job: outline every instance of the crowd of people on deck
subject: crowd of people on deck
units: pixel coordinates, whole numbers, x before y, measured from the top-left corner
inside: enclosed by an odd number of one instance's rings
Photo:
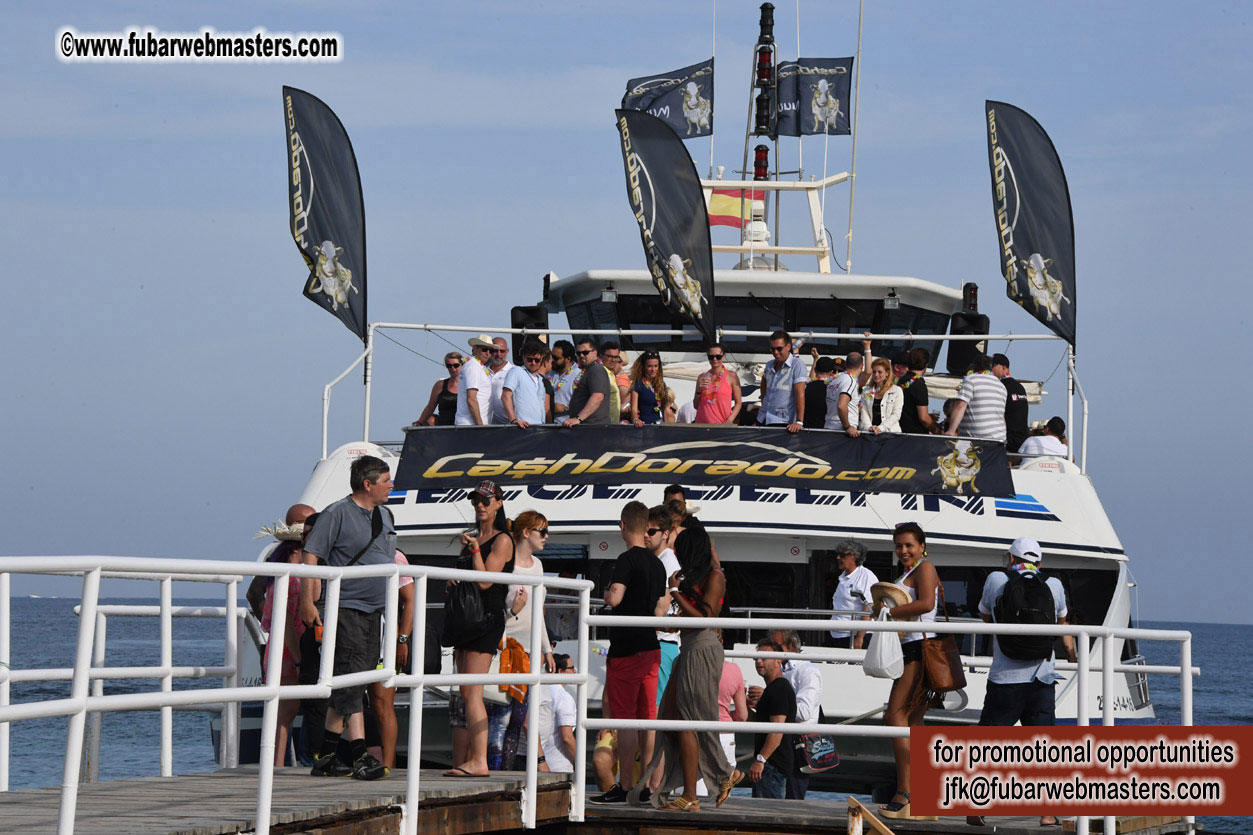
[[[681,399],[666,381],[663,361],[657,351],[641,351],[627,372],[622,349],[617,341],[557,340],[551,347],[537,339],[527,339],[521,348],[522,367],[512,364],[507,340],[480,335],[469,340],[470,357],[452,351],[443,358],[449,376],[433,383],[428,403],[413,426],[482,425],[578,425],[685,423],[784,427],[794,433],[806,429],[842,430],[849,435],[891,433],[959,435],[1003,441],[1011,454],[1067,456],[1066,421],[1056,416],[1034,429],[1028,426],[1028,396],[1022,383],[1012,377],[1006,354],[975,355],[954,396],[944,402],[942,412],[932,412],[926,376],[932,357],[926,347],[896,352],[890,357],[874,357],[870,338],[863,339],[862,349],[837,358],[811,350],[813,361],[809,368],[789,334],[778,330],[769,339],[772,356],[757,382],[758,402],[746,404],[740,376],[726,367],[727,354],[723,344],[714,343],[705,348],[709,369],[696,376],[694,397]]]
[[[753,798],[805,798],[811,770],[806,735],[768,729],[771,723],[822,723],[822,678],[795,631],[775,630],[756,643],[755,669],[762,683],[747,686],[740,668],[725,658],[722,632],[686,621],[722,615],[728,584],[712,536],[687,505],[684,488],[671,484],[656,507],[630,500],[620,511],[619,527],[625,549],[611,565],[602,595],[614,615],[665,617],[664,627],[610,627],[601,713],[610,720],[675,720],[688,723],[762,722],[751,756],[737,757],[734,734],[705,729],[652,731],[632,725],[598,733],[591,762],[602,803],[648,803],[671,812],[700,811],[703,798],[720,806],[740,782],[751,781]],[[892,540],[901,575],[883,584],[866,565],[867,548],[853,539],[836,544],[835,559],[840,571],[832,599],[831,637],[834,647],[863,648],[868,631],[858,625],[886,608],[892,620],[918,621],[919,632],[877,633],[874,640],[900,640],[905,669],[892,683],[883,722],[898,727],[918,726],[934,700],[920,648],[944,601],[940,580],[927,551],[926,534],[915,521],[896,524]],[[523,765],[529,699],[538,698],[540,770],[569,774],[574,768],[577,712],[572,694],[561,685],[522,686],[463,684],[449,698],[453,764],[446,777],[474,777]],[[279,539],[269,561],[340,566],[410,564],[396,546],[396,530],[386,504],[393,484],[385,461],[362,455],[350,466],[349,494],[318,512],[305,504],[291,507],[283,524],[262,531]],[[313,775],[382,779],[397,765],[394,691],[376,682],[335,688],[328,700],[281,701],[274,747],[274,765],[286,764],[290,724],[300,712]],[[561,620],[548,617],[544,586],[482,582],[472,584],[482,605],[474,621],[443,637],[459,674],[524,672],[577,673],[569,655],[554,652],[549,630],[567,632]],[[532,509],[507,517],[501,487],[483,480],[468,495],[476,525],[460,536],[461,566],[477,572],[541,576],[550,520]],[[995,640],[981,725],[1049,725],[1054,723],[1054,666],[1051,646],[1034,661],[1008,655]],[[331,666],[335,676],[381,669],[386,577],[343,580],[338,599],[336,646]],[[318,682],[326,600],[319,580],[291,578],[285,635],[271,644],[282,649],[281,684],[313,684]],[[1007,588],[1020,581],[1046,587],[1058,624],[1067,622],[1065,591],[1057,579],[1041,580],[1042,549],[1035,540],[1016,539],[1006,554],[1006,571],[989,574],[978,607],[983,620],[993,622]],[[397,610],[395,658],[398,672],[408,671],[416,606],[412,578],[403,578]],[[897,794],[877,812],[886,818],[910,818],[909,743],[899,737],[892,742],[897,769]],[[274,583],[259,576],[248,589],[247,600],[267,631],[273,621]],[[367,745],[365,713],[369,710],[378,729],[378,746]],[[633,376],[656,380],[646,357]],[[538,655],[531,656],[533,624],[539,624]],[[1065,640],[1068,659],[1074,661],[1073,642]],[[859,356],[844,365],[856,373]]]

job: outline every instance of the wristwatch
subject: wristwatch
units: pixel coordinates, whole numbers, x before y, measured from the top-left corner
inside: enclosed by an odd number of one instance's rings
[[[765,764],[768,760],[760,754],[757,754],[755,758],[757,762]]]
[[[410,639],[410,635],[406,634],[402,634],[398,636],[397,640],[399,644],[407,644]]]

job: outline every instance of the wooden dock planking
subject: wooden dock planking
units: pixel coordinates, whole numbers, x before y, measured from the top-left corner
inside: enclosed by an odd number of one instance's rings
[[[202,774],[102,782],[84,785],[79,788],[75,833],[110,835],[225,835],[253,829],[257,787],[257,765]],[[311,777],[305,768],[275,769],[271,824],[275,833],[397,833],[406,790],[406,776],[403,770],[376,782]],[[484,778],[447,778],[438,770],[422,771],[419,832],[430,833],[484,832],[522,828],[520,797],[526,776],[517,772],[498,772]],[[56,833],[60,788],[0,792],[0,832]],[[537,824],[566,820],[569,801],[568,782],[562,775],[541,774],[537,798]]]
[[[848,808],[844,803],[818,800],[768,800],[733,796],[720,808],[715,808],[712,799],[701,798],[702,811],[694,813],[664,812],[648,807],[629,807],[622,804],[604,805],[588,803],[586,824],[570,830],[581,835],[712,835],[719,832],[734,835],[795,835],[799,833],[837,833],[843,835],[847,832]],[[897,835],[1039,835],[1062,832],[1059,827],[1040,827],[1038,816],[988,816],[986,827],[967,826],[964,817],[941,817],[938,821],[882,820]],[[1124,834],[1137,830],[1137,835],[1169,835],[1186,832],[1186,824],[1179,821],[1148,830],[1121,829]],[[1069,824],[1072,835],[1074,822]]]

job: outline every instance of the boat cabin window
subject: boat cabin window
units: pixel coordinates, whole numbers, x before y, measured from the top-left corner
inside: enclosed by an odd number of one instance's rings
[[[764,337],[736,337],[736,331],[773,331],[781,328],[790,331],[823,330],[856,333],[868,330],[881,333],[937,334],[947,332],[949,315],[903,304],[896,310],[884,310],[882,300],[820,298],[814,299],[749,296],[718,296],[716,315],[718,326],[724,330],[723,341],[729,352],[769,354],[768,340]],[[566,310],[571,327],[576,330],[609,329],[684,329],[683,336],[649,336],[623,337],[620,341],[625,350],[644,350],[698,352],[704,351],[704,342],[696,330],[666,309],[658,296],[620,294],[615,305],[597,299],[569,305]],[[823,354],[843,354],[860,349],[859,341],[814,341]],[[879,354],[910,346],[903,340],[885,342],[875,346]],[[915,340],[911,345],[926,347],[936,357],[940,343]]]

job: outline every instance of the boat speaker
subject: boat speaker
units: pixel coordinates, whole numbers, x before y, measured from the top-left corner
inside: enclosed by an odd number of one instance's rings
[[[975,357],[986,352],[987,340],[977,341],[950,341],[948,345],[947,370],[949,374],[961,376],[967,372]],[[950,331],[951,335],[985,335],[989,333],[989,318],[983,314],[967,312],[957,312],[952,317]]]
[[[532,306],[515,306],[511,308],[511,329],[546,330],[549,324],[549,317],[548,308],[542,304]],[[512,334],[511,339],[513,360],[514,364],[521,366],[523,362],[521,352],[523,343],[528,339],[535,338],[547,343],[548,339],[547,335],[539,334]]]

